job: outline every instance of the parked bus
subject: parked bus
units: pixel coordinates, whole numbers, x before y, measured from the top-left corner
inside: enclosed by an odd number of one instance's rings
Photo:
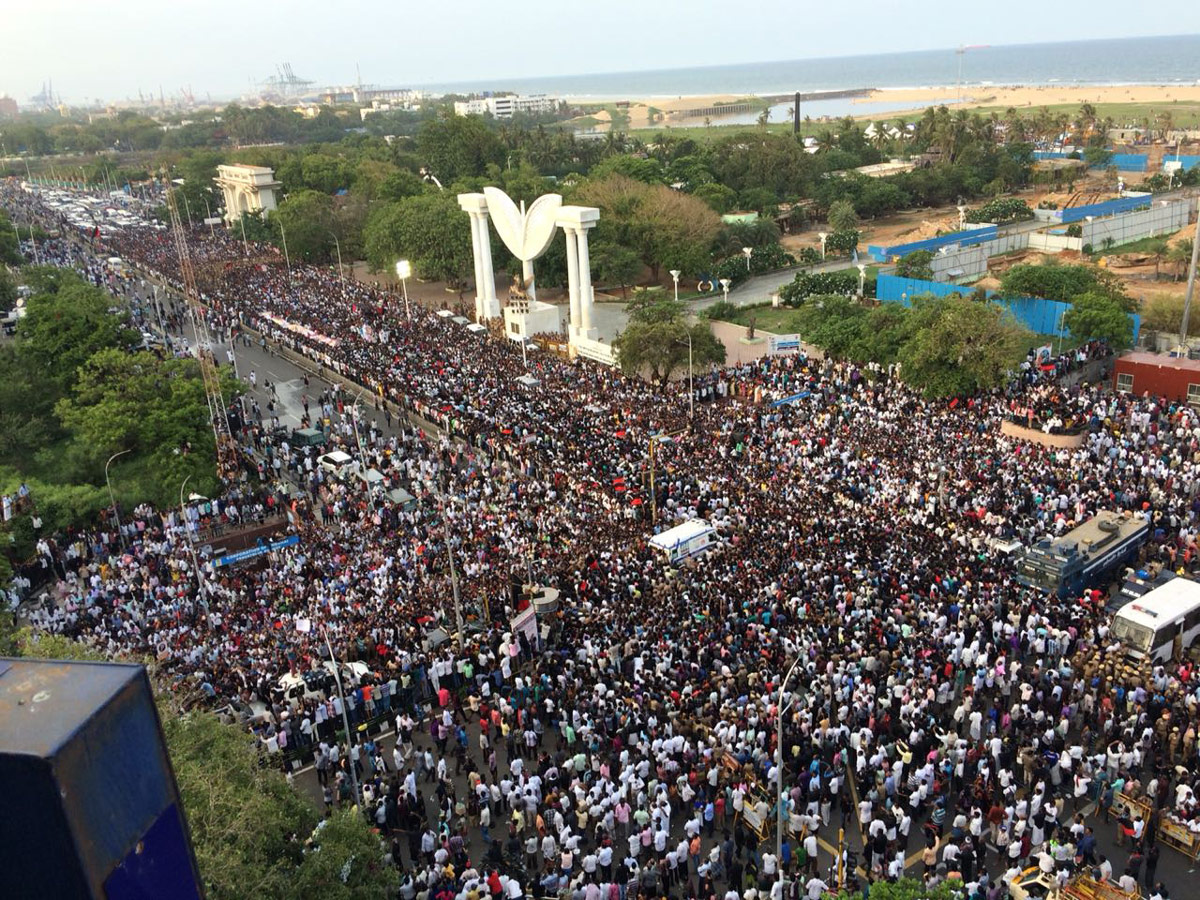
[[[1113,618],[1111,629],[1113,636],[1122,643],[1127,654],[1136,658],[1148,658],[1155,662],[1163,662],[1188,649],[1200,633],[1200,584],[1184,577],[1175,577],[1122,607]]]

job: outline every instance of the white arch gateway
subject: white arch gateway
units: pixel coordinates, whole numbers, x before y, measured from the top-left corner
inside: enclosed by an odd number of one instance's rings
[[[523,277],[530,300],[536,303],[536,289],[532,263],[545,253],[553,240],[556,227],[562,229],[566,237],[570,307],[569,342],[574,345],[596,343],[599,331],[593,326],[594,293],[592,288],[587,233],[599,220],[599,208],[563,205],[561,195],[549,194],[538,197],[526,211],[523,201],[519,208],[500,188],[486,187],[482,193],[458,194],[459,206],[470,215],[474,258],[476,293],[476,316],[480,320],[502,317],[501,306],[495,291],[495,281],[488,224],[490,214],[498,234],[515,257],[522,261]]]

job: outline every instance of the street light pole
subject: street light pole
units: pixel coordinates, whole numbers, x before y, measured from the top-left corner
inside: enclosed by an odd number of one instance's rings
[[[720,279],[720,284],[723,290],[724,296],[724,302],[728,303],[729,290],[731,285],[731,280],[726,278],[724,279]]]
[[[411,264],[407,259],[397,260],[396,267],[397,277],[401,280],[406,313],[407,318],[411,321],[411,310],[407,293],[406,282],[407,278],[412,275]]]
[[[206,216],[210,229],[210,237],[215,237],[215,231],[212,221],[211,209],[207,199],[207,195],[206,194],[201,196],[204,201],[206,210]]]
[[[119,541],[123,550],[125,547],[125,540],[121,528],[118,509],[116,504],[115,497],[109,476],[109,468],[112,462],[121,455],[131,452],[132,447],[113,454],[106,462],[105,469],[105,477],[108,490],[114,518],[118,532]]]
[[[285,262],[287,267],[289,283],[290,284],[292,280],[292,273],[290,265],[290,256],[288,250],[286,239],[286,234],[281,215],[276,217],[280,227],[284,253],[285,253]]]
[[[360,472],[367,490],[369,507],[373,516],[375,508],[372,486],[366,477],[365,458],[358,423],[358,409],[363,395],[360,393],[351,408],[352,423],[359,455],[359,462]]]
[[[679,279],[682,271],[677,269],[673,269],[668,273],[672,276],[674,284],[674,299],[677,303],[679,300]]]
[[[689,325],[685,324],[685,332],[689,354],[688,359],[689,408],[689,419],[694,419],[694,395],[693,340],[691,330]]]
[[[446,504],[445,495],[441,488],[440,481],[435,481],[438,491],[445,538],[446,542],[450,568],[452,592],[456,621],[457,635],[456,645],[460,655],[463,651],[464,631],[459,585],[451,538],[449,520],[446,514]]]
[[[194,541],[187,518],[184,497],[184,490],[191,477],[190,473],[181,484],[180,493],[180,502],[181,516],[185,533],[189,546],[190,553],[196,573],[200,596],[207,607],[206,589],[202,570],[199,563]]]
[[[1180,334],[1180,345],[1186,345],[1190,316],[1190,310],[1192,302],[1196,277],[1197,263],[1200,252],[1200,232],[1194,238],[1183,313]],[[1198,200],[1198,210],[1200,210],[1200,200]]]
[[[776,714],[777,719],[776,774],[777,778],[776,805],[776,855],[781,891],[781,896],[786,895],[787,887],[786,874],[784,870],[782,853],[783,833],[784,828],[783,817],[783,724],[785,709],[783,703],[783,697],[786,686],[797,666],[803,657],[798,655],[782,680],[779,688]]]
[[[342,708],[342,717],[347,739],[347,766],[351,782],[355,805],[360,804],[360,799],[357,778],[351,754],[354,743],[353,735],[348,718],[346,702],[341,677],[340,668],[324,623],[322,623],[321,628],[334,670],[335,681]]]
[[[829,233],[821,232],[818,235],[820,239],[821,247],[821,256],[823,262],[826,257],[826,241]]]
[[[861,299],[865,294],[865,278],[867,267],[865,264],[858,264],[857,268],[859,272],[859,283],[858,294]]]
[[[743,247],[742,252],[746,259],[747,270],[748,274],[751,270],[751,259],[753,251],[753,247]]]
[[[345,282],[344,273],[340,248],[340,242],[335,233],[331,229],[329,233],[334,240],[337,253],[339,277],[344,287]]]

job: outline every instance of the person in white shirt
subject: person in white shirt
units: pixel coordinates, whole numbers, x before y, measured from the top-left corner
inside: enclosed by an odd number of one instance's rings
[[[821,900],[822,894],[828,889],[828,885],[817,876],[813,876],[806,884],[806,897],[810,900]]]

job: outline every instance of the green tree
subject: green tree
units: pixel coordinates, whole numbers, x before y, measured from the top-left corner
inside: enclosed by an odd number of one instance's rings
[[[853,204],[848,200],[839,200],[830,205],[827,217],[828,224],[834,232],[850,231],[856,229],[859,221],[858,215]]]
[[[692,273],[706,270],[711,260],[710,251],[720,227],[719,217],[705,204],[693,196],[659,185],[648,185],[615,173],[597,181],[589,180],[578,189],[576,201],[598,207],[603,211],[594,239],[624,246],[633,250],[651,271],[653,279],[659,280],[661,268],[676,268]]]
[[[396,260],[407,257],[421,277],[457,285],[464,282],[473,267],[469,217],[447,191],[411,196],[399,201],[378,206],[371,212],[364,230],[364,244],[368,260],[376,271],[393,271]]]
[[[606,158],[593,167],[589,173],[590,177],[600,179],[612,174],[617,174],[649,184],[664,184],[665,174],[661,164],[657,159],[640,157],[629,154],[618,154]]]
[[[930,397],[946,397],[970,394],[1002,384],[1008,372],[1018,363],[1027,330],[1016,323],[1004,308],[991,304],[978,304],[957,295],[941,299],[919,298],[918,303],[934,305],[937,312],[928,326],[917,331],[900,350],[901,378]]]
[[[934,274],[931,265],[934,255],[930,250],[919,250],[908,253],[901,257],[896,266],[895,273],[898,277],[917,279],[931,280]]]
[[[285,237],[289,256],[294,260],[328,263],[336,258],[334,235],[335,222],[332,199],[328,194],[315,190],[306,189],[292,193],[280,204],[277,210],[269,214],[269,221],[282,227],[275,243],[281,247]]]
[[[24,262],[19,250],[19,241],[12,221],[4,211],[0,209],[0,266],[7,265],[19,265]]]
[[[164,507],[172,505],[174,487],[192,474],[197,491],[215,489],[213,437],[205,391],[197,360],[189,359],[160,359],[152,353],[130,353],[113,347],[96,353],[79,369],[77,380],[69,396],[59,401],[55,411],[69,433],[99,463],[103,457],[120,450],[135,450],[134,458],[148,461],[155,475],[145,483],[151,498]],[[228,380],[223,387],[226,403],[231,402],[237,388]]]
[[[664,386],[670,378],[671,374],[688,363],[688,338],[690,333],[693,369],[724,363],[726,354],[725,347],[713,334],[708,321],[691,324],[686,322],[682,305],[670,300],[657,300],[641,304],[631,311],[630,320],[624,331],[612,342],[622,369],[627,375],[638,375],[648,372],[651,379]]]
[[[399,874],[396,868],[384,865],[384,851],[379,837],[371,831],[361,815],[349,809],[343,809],[326,819],[313,834],[294,879],[293,897],[319,897],[325,900],[392,900],[399,886]]]
[[[1089,168],[1103,169],[1109,164],[1113,156],[1113,152],[1105,147],[1088,147],[1083,150],[1082,157],[1087,164]]]
[[[591,258],[596,278],[604,285],[620,285],[623,298],[627,297],[627,286],[636,281],[643,271],[644,267],[636,252],[628,248],[615,244],[600,242],[591,249]]]
[[[1134,302],[1126,293],[1123,282],[1114,274],[1105,270],[1083,265],[1041,264],[1024,264],[1014,266],[1007,271],[1001,281],[1000,294],[1006,297],[1037,297],[1066,302],[1079,295],[1087,293],[1096,293],[1105,295],[1116,301],[1126,310],[1132,310]]]
[[[1176,282],[1180,279],[1182,273],[1186,272],[1190,264],[1193,251],[1193,240],[1188,238],[1181,238],[1170,245],[1166,256],[1174,271]]]
[[[728,213],[733,209],[738,197],[737,193],[727,186],[713,182],[700,184],[693,190],[692,195],[703,201],[715,211],[720,214]]]
[[[39,376],[64,389],[73,383],[77,369],[96,352],[110,348],[131,348],[138,339],[136,332],[126,326],[126,316],[109,313],[111,297],[104,291],[84,282],[76,276],[67,276],[62,279],[56,292],[35,294],[28,302],[28,313],[18,323],[17,344],[20,360]]]
[[[488,163],[504,165],[506,161],[504,148],[496,134],[478,116],[459,116],[447,114],[437,119],[425,122],[418,133],[416,144],[422,161],[444,185],[460,178],[484,175]]]
[[[15,305],[17,297],[17,287],[15,281],[4,268],[0,267],[0,312],[12,309]]]
[[[1109,296],[1095,293],[1085,293],[1074,298],[1070,309],[1064,315],[1064,325],[1076,338],[1105,340],[1115,349],[1121,349],[1132,344],[1133,324],[1129,315],[1123,307]]]

